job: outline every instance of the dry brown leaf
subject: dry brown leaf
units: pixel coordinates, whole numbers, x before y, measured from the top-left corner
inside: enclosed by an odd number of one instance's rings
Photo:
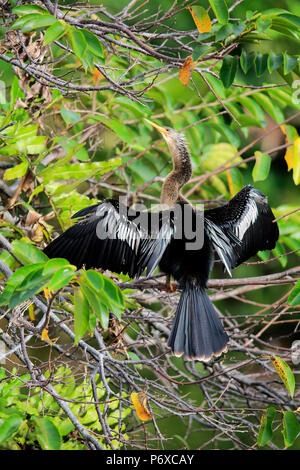
[[[41,218],[42,216],[41,214],[35,211],[32,210],[27,213],[27,214],[25,222],[26,226],[31,226]]]
[[[189,82],[191,75],[195,65],[195,62],[193,62],[192,56],[189,56],[185,61],[179,72],[179,78],[181,83],[185,86],[187,86]]]
[[[147,397],[145,393],[146,392],[137,392],[139,393],[133,392],[135,393],[131,393],[131,399],[133,403],[138,416],[140,420],[145,421],[146,421],[152,418],[152,414],[150,412],[147,407]]]

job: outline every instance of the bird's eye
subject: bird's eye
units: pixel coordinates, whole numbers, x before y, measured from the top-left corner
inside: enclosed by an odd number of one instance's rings
[[[169,129],[171,128],[167,127],[164,129],[168,132],[171,130]]]

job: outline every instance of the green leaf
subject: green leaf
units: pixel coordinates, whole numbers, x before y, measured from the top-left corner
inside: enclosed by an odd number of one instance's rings
[[[48,14],[48,12],[43,8],[38,5],[26,4],[25,5],[21,5],[13,8],[12,11],[14,13],[21,16],[22,15],[28,15],[32,13],[41,14]]]
[[[82,29],[81,32],[84,36],[89,50],[94,56],[102,58],[104,57],[103,51],[103,47],[101,43],[97,37],[92,33],[86,29]]]
[[[209,83],[216,94],[216,95],[222,99],[225,99],[225,89],[223,85],[222,81],[217,78],[209,73],[205,72],[203,72],[203,74],[208,82]]]
[[[259,33],[264,32],[266,31],[271,24],[271,20],[270,19],[266,19],[266,20],[261,17],[259,17],[257,21],[257,30]]]
[[[67,267],[72,266],[66,259],[62,258],[55,258],[53,259],[49,259],[49,260],[45,265],[44,269],[43,270],[43,275],[51,275],[55,274],[55,272],[63,267]]]
[[[286,267],[288,261],[287,256],[281,256],[285,254],[285,250],[283,246],[280,242],[277,242],[276,245],[275,249],[273,249],[273,254],[274,252],[275,257],[279,257],[278,260],[280,264],[284,267]],[[300,297],[299,299],[299,304],[300,302]]]
[[[297,418],[293,412],[291,411],[286,411],[284,412],[283,423],[283,429],[282,433],[283,433],[285,447],[288,447],[292,445],[296,439],[300,431],[300,425]]]
[[[264,111],[260,105],[253,99],[251,97],[245,96],[241,96],[237,97],[237,99],[243,106],[243,107],[251,113],[259,122],[262,127],[266,124],[265,119],[265,115]]]
[[[295,24],[295,22],[290,20],[289,18],[283,16],[283,15],[279,15],[272,19],[272,28],[274,29],[279,28],[283,28],[287,30],[288,31],[295,31],[295,32],[299,31],[299,24]]]
[[[123,96],[120,96],[114,99],[114,103],[118,103],[122,106],[123,110],[125,108],[129,111],[128,114],[131,118],[132,114],[130,113],[134,113],[135,117],[139,118],[144,116],[149,117],[151,116],[151,110],[146,108],[139,103],[137,103],[133,101],[127,97]]]
[[[287,20],[291,23],[298,29],[300,28],[300,16],[295,15],[288,13],[287,13],[280,14],[279,18],[283,18]]]
[[[241,33],[246,30],[246,26],[242,21],[240,22],[238,21],[233,23],[233,30],[234,34],[236,37],[240,36]]]
[[[261,260],[266,261],[270,258],[270,251],[268,250],[262,250],[257,253],[258,256]]]
[[[46,417],[44,418],[35,418],[34,420],[38,429],[36,430],[39,431],[35,433],[37,439],[43,450],[60,450],[61,444],[61,437],[59,431],[56,426],[50,418]]]
[[[232,35],[234,32],[233,25],[231,24],[226,24],[219,29],[215,36],[215,40],[218,41],[222,41],[228,36]]]
[[[28,273],[24,280],[18,285],[13,294],[8,304],[9,308],[13,308],[19,304],[23,302],[39,292],[46,286],[49,280],[49,277],[42,277],[43,266],[37,265],[28,266],[25,268],[32,268],[32,272]]]
[[[281,379],[288,391],[291,397],[293,398],[294,393],[295,389],[295,378],[290,368],[286,362],[281,358],[275,355],[271,357],[273,364],[277,371]]]
[[[23,421],[21,417],[17,414],[15,414],[4,420],[4,421],[0,426],[0,444],[5,443],[18,429],[22,423]]]
[[[95,67],[95,65],[94,63],[96,60],[101,63],[103,60],[104,59],[96,58],[95,60],[95,57],[87,48],[84,54],[81,59],[81,61],[84,67],[84,68],[86,72],[89,68],[90,71],[94,71]]]
[[[115,118],[111,118],[111,119],[103,121],[103,124],[109,128],[113,131],[119,136],[121,140],[129,144],[131,144],[134,139],[133,133],[129,127],[124,125],[119,119]]]
[[[261,151],[256,151],[255,154],[255,164],[253,168],[252,175],[254,181],[262,181],[266,179],[269,173],[271,165],[271,158],[268,154],[264,153],[259,152]]]
[[[225,0],[209,0],[209,2],[217,18],[219,23],[223,24],[227,24],[228,22],[229,14],[226,2]]]
[[[87,284],[84,280],[80,280],[80,285],[84,295],[95,314],[99,311],[101,310],[101,305],[99,293],[97,293],[91,288]]]
[[[241,190],[243,186],[243,176],[241,171],[237,168],[232,168],[228,170],[230,174],[232,183],[233,191],[234,195],[235,194]]]
[[[245,51],[245,49],[244,48],[240,57],[240,65],[244,73],[247,74],[248,72],[254,64],[256,55],[256,53],[254,52],[249,53]]]
[[[202,44],[204,45],[197,45],[193,51],[192,57],[194,62],[195,61],[196,61],[203,56],[212,50],[213,48],[208,45]]]
[[[38,13],[36,13],[32,14],[26,15],[16,20],[11,27],[13,29],[20,29],[24,32],[29,32],[35,30],[39,28],[43,28],[47,26],[51,26],[53,24],[57,21],[55,17],[51,15],[47,14],[42,15]]]
[[[36,187],[34,191],[33,190],[28,200],[29,205],[30,204],[32,200],[35,196],[41,192],[43,192],[45,188],[44,189],[44,185],[40,185]]]
[[[73,49],[76,56],[81,60],[84,58],[85,53],[87,49],[87,44],[85,36],[82,31],[83,30],[78,30],[74,28],[73,28],[69,30],[69,34],[71,38],[72,44]]]
[[[97,324],[97,318],[93,310],[91,309],[90,308],[89,319],[89,323],[88,328],[90,333],[93,333],[95,328],[96,328]]]
[[[238,62],[238,56],[232,56],[228,55],[224,57],[222,65],[220,72],[220,78],[224,84],[225,88],[229,88],[233,82],[236,74]]]
[[[273,24],[272,27],[275,31],[277,31],[283,35],[290,39],[294,39],[299,40],[299,37],[296,31],[294,31],[289,28]]]
[[[290,294],[287,303],[293,306],[299,306],[300,304],[300,280],[298,280],[296,284]]]
[[[51,277],[43,275],[44,263],[31,264],[20,268],[12,274],[12,276],[7,280],[7,284],[0,297],[0,305],[7,305],[11,308],[13,308],[20,303],[23,302],[44,288]]]
[[[67,125],[73,124],[74,123],[80,120],[81,117],[80,114],[75,112],[70,109],[66,108],[62,103],[60,110],[62,118],[63,118]]]
[[[24,264],[46,263],[48,261],[48,257],[39,249],[35,246],[33,244],[29,243],[23,239],[19,240],[15,240],[12,244],[14,248],[14,253],[20,261]]]
[[[271,441],[273,435],[272,426],[272,422],[275,415],[276,411],[274,407],[269,407],[263,414],[261,418],[261,420],[259,432],[257,441],[258,445],[262,447],[262,446],[266,445],[269,441]]]
[[[60,289],[66,285],[72,280],[74,276],[74,272],[78,269],[74,266],[69,265],[65,267],[61,267],[53,276],[51,280],[48,285],[48,289],[52,290],[56,290]]]
[[[203,152],[201,159],[201,164],[206,171],[211,171],[220,166],[223,165],[237,153],[237,149],[232,145],[228,143],[223,142],[216,144],[212,145],[208,145],[204,147]],[[230,163],[235,163],[242,160],[242,158],[238,156]]]
[[[74,322],[75,344],[77,344],[79,340],[83,337],[87,330],[89,322],[89,304],[88,300],[81,289],[74,289]]]
[[[96,292],[100,292],[104,287],[104,280],[103,276],[99,273],[93,270],[87,270],[87,271],[83,273],[83,275],[87,281],[90,287],[96,291]]]
[[[115,305],[118,306],[124,307],[124,301],[122,293],[118,286],[111,280],[103,275],[104,285],[104,289],[105,293],[109,298],[110,302]]]
[[[46,136],[34,136],[36,137],[29,136],[25,137],[19,133],[17,137],[18,139],[16,142],[5,146],[1,151],[1,154],[8,155],[13,155],[21,153],[28,154],[35,154],[43,152],[46,148],[45,146]]]
[[[286,52],[284,55],[284,74],[287,74],[293,70],[297,64],[298,59],[295,57],[289,56]]]
[[[121,160],[118,158],[110,160],[101,162],[87,163],[82,163],[66,165],[59,166],[51,168],[46,168],[39,172],[39,177],[43,177],[43,183],[47,184],[54,180],[54,181],[74,179],[81,180],[85,180],[97,174],[101,175],[120,165]],[[55,191],[55,195],[66,192],[64,190],[65,186],[60,185],[61,191]],[[79,184],[77,180],[76,185]]]
[[[7,169],[5,172],[3,179],[6,180],[10,180],[14,179],[19,178],[25,175],[27,171],[29,166],[29,162],[26,160],[23,161],[23,162],[19,164],[12,168]]]
[[[48,28],[44,36],[44,45],[47,45],[52,42],[59,39],[60,38],[67,32],[67,29],[63,22],[57,20],[55,23]]]
[[[266,94],[262,93],[256,93],[253,95],[253,99],[278,123],[279,123],[283,122],[285,118],[280,108],[273,102],[271,100]]]
[[[263,13],[262,18],[269,18],[269,19],[277,16],[283,14],[287,13],[287,10],[280,8],[270,8],[272,9],[265,10]]]
[[[268,56],[267,54],[263,54],[259,52],[258,52],[255,60],[255,64],[256,74],[259,78],[262,74],[263,75],[267,68],[267,62]]]
[[[271,73],[282,65],[283,61],[283,55],[281,54],[276,54],[273,52],[272,51],[268,57],[268,61],[267,62],[269,73]]]
[[[102,302],[100,302],[100,309],[95,312],[96,315],[100,322],[102,327],[105,329],[107,329],[109,324],[109,310],[106,304]]]
[[[218,123],[211,122],[210,127],[217,130],[218,132],[224,136],[227,141],[237,147],[240,145],[240,140],[238,134],[220,120]]]
[[[13,295],[15,288],[11,285],[7,285],[2,292],[0,296],[0,305],[8,305]]]

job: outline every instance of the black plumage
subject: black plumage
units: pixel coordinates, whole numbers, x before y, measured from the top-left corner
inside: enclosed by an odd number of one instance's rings
[[[218,256],[231,276],[231,270],[261,250],[273,249],[279,236],[278,226],[264,194],[250,186],[246,186],[230,201],[221,207],[204,211],[203,230],[203,245],[196,249],[187,249],[187,243],[192,241],[186,236],[184,216],[177,222],[174,210],[175,206],[183,212],[188,211],[190,215],[189,222],[196,227],[197,212],[183,197],[180,191],[182,187],[191,177],[191,165],[188,151],[183,136],[174,130],[161,128],[151,123],[162,133],[171,151],[173,159],[173,170],[164,181],[161,203],[167,207],[158,212],[158,224],[153,225],[150,213],[135,213],[127,207],[112,199],[104,201],[84,209],[75,214],[76,223],[48,245],[44,251],[50,258],[62,256],[78,267],[109,269],[114,272],[128,274],[131,278],[140,277],[145,270],[147,276],[152,275],[157,266],[163,272],[177,280],[182,291],[168,343],[173,353],[192,359],[208,360],[215,355],[219,355],[227,348],[228,338],[214,307],[206,292],[207,283],[214,260],[214,252]]]

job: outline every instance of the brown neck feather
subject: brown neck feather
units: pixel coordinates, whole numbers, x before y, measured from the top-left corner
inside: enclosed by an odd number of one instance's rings
[[[180,193],[181,188],[189,181],[192,175],[192,170],[190,156],[187,147],[183,141],[176,144],[169,143],[169,147],[172,155],[173,161],[173,169],[169,175],[167,176],[163,185],[161,197],[161,203],[166,204],[170,207],[174,205],[177,202],[187,202],[184,198]]]

